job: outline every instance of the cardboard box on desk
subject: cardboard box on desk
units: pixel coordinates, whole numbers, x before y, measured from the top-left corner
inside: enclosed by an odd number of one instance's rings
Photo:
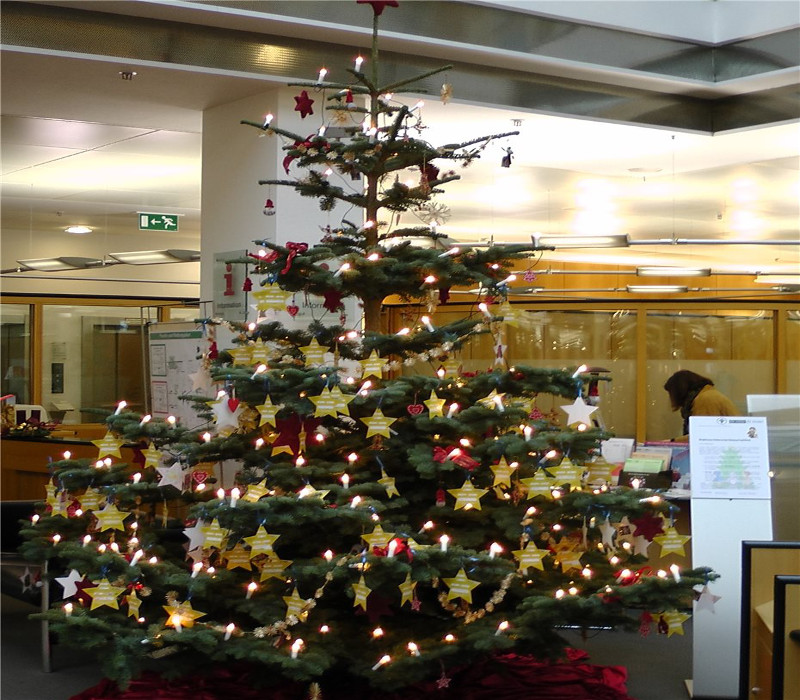
[[[665,459],[654,457],[643,457],[633,456],[626,460],[620,474],[618,484],[626,486],[634,486],[633,481],[637,480],[638,488],[643,488],[665,490],[671,488],[673,481],[673,473],[669,468],[665,468]]]

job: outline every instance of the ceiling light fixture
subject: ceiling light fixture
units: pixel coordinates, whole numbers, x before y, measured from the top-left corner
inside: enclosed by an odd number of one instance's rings
[[[17,261],[19,265],[28,270],[51,271],[55,271],[83,269],[102,266],[104,264],[102,260],[93,258],[79,257],[60,257],[56,258],[51,258],[20,260]]]
[[[200,252],[195,250],[168,249],[166,250],[160,250],[138,251],[115,253],[108,254],[113,259],[122,263],[138,265],[143,264],[174,263],[200,261]]]
[[[756,275],[754,282],[761,284],[784,285],[800,285],[800,274],[774,273],[761,273]]]
[[[78,235],[82,235],[92,233],[93,229],[87,226],[81,225],[73,225],[64,229],[66,233]]]
[[[557,249],[568,248],[604,248],[627,247],[631,244],[627,234],[619,234],[588,236],[558,236],[537,234],[533,234],[531,238],[534,246],[537,248],[553,248]]]
[[[627,292],[632,293],[683,293],[688,292],[688,287],[681,285],[627,285]]]
[[[642,267],[637,267],[636,272],[637,276],[666,277],[678,276],[685,277],[693,277],[710,276],[711,272],[711,268],[666,267],[668,266],[644,266]]]

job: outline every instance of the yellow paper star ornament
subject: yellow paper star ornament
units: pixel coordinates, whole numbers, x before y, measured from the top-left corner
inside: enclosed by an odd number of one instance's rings
[[[272,403],[271,399],[268,395],[265,403],[255,407],[260,415],[259,427],[267,424],[275,428],[276,419],[276,415],[282,406],[276,406]]]
[[[499,463],[491,466],[494,476],[493,486],[505,485],[506,486],[511,486],[511,477],[517,465],[514,462],[514,466],[509,465],[505,457],[502,457]]]
[[[287,610],[284,617],[288,618],[293,617],[301,619],[308,613],[303,609],[307,606],[307,601],[299,596],[296,586],[290,596],[283,596],[283,599],[287,605]]]
[[[224,552],[222,556],[226,562],[226,570],[233,570],[240,568],[248,571],[252,570],[251,555],[239,542],[231,549]]]
[[[439,398],[435,391],[432,391],[430,396],[427,400],[423,401],[429,412],[429,417],[443,416],[443,410],[446,400]]]
[[[398,419],[385,416],[382,412],[380,408],[377,408],[371,417],[362,418],[361,421],[368,426],[366,437],[370,437],[374,435],[380,435],[386,437],[391,437],[390,426]]]
[[[362,367],[362,380],[372,376],[381,380],[383,371],[384,361],[378,354],[376,350],[373,350],[371,354],[365,359],[359,361]]]
[[[484,496],[488,491],[488,489],[478,489],[467,479],[459,489],[448,489],[448,492],[457,499],[453,509],[474,508],[481,511],[480,498]]]
[[[143,468],[146,468],[150,466],[155,467],[159,466],[160,463],[163,456],[163,452],[155,448],[151,442],[146,450],[141,451],[145,461]]]
[[[202,526],[200,529],[204,536],[204,540],[203,547],[206,548],[214,547],[218,549],[222,548],[223,543],[227,536],[227,531],[223,530],[220,525],[218,519],[214,519],[210,524]]]
[[[522,550],[514,550],[513,553],[518,562],[518,570],[525,572],[530,566],[543,571],[544,569],[542,558],[552,553],[548,550],[544,549],[539,549],[536,545],[528,542]]]
[[[385,533],[380,524],[378,524],[371,533],[362,535],[362,539],[366,541],[370,548],[377,547],[383,547],[387,546],[388,542],[394,537],[395,533]]]
[[[126,589],[120,586],[113,586],[108,579],[104,580],[97,582],[95,586],[84,588],[82,591],[92,599],[90,610],[94,610],[99,607],[106,606],[119,610],[118,596]]]
[[[252,292],[252,296],[255,302],[254,306],[257,310],[262,311],[273,309],[278,310],[284,309],[292,293],[281,289],[277,286],[270,286],[263,289]]]
[[[97,456],[98,459],[109,456],[121,457],[120,449],[124,441],[115,437],[111,432],[107,432],[103,438],[99,440],[90,441],[98,447],[99,452]]]
[[[411,573],[408,573],[405,579],[398,587],[401,593],[401,607],[408,602],[410,603],[413,599],[414,593],[417,583],[411,580]]]
[[[520,480],[523,485],[527,488],[527,499],[530,499],[537,495],[542,495],[552,499],[552,489],[555,485],[555,479],[547,475],[543,468],[537,470],[534,476]]]
[[[194,626],[195,620],[206,615],[204,613],[193,609],[189,600],[180,603],[176,603],[166,606],[162,606],[168,615],[167,624],[176,628],[185,627],[189,628]]]
[[[668,611],[662,613],[661,617],[667,625],[667,637],[677,634],[684,635],[683,623],[692,616],[689,614],[680,612],[676,610]]]
[[[399,491],[397,490],[394,477],[391,477],[386,474],[385,470],[382,470],[382,474],[381,478],[376,481],[385,487],[386,491],[387,497],[391,498],[394,496],[400,496]]]
[[[262,525],[253,536],[242,538],[251,548],[250,559],[262,553],[273,554],[273,545],[280,535],[270,535]]]
[[[686,535],[682,535],[677,532],[674,527],[667,527],[663,534],[654,536],[653,540],[657,542],[661,547],[661,556],[671,553],[681,556],[685,556],[685,550],[684,545],[689,541],[690,536]]]
[[[361,607],[365,612],[367,609],[367,599],[371,591],[366,584],[362,573],[358,583],[351,585],[354,592],[354,607]]]
[[[110,529],[124,531],[124,527],[123,522],[125,518],[129,517],[130,513],[121,511],[120,512],[114,504],[107,504],[103,510],[93,511],[97,520],[98,528],[101,532]]]
[[[451,600],[460,598],[472,604],[472,590],[481,584],[479,582],[468,579],[464,569],[461,568],[455,578],[446,578],[442,579],[449,588],[447,596],[447,600]]]
[[[285,560],[277,558],[269,557],[261,563],[257,565],[261,572],[260,581],[262,582],[271,578],[276,578],[285,581],[286,577],[283,572],[292,564],[292,560]]]

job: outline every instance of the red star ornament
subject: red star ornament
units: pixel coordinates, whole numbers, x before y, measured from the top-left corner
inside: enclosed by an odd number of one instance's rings
[[[631,520],[636,527],[634,532],[634,536],[644,536],[647,540],[652,541],[655,536],[663,533],[663,518],[650,514],[646,514],[641,517]]]
[[[357,4],[371,4],[375,16],[380,16],[386,7],[399,7],[399,3],[398,0],[357,0]]]
[[[314,113],[312,107],[314,100],[310,98],[307,91],[303,89],[299,96],[295,96],[294,99],[296,103],[294,110],[299,112],[302,118],[303,118]]]

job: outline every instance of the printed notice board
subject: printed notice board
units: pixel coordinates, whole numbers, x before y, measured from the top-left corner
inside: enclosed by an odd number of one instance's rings
[[[202,354],[207,348],[203,325],[181,322],[179,323],[161,323],[150,326],[149,341],[151,403],[151,412],[153,416],[163,418],[173,414],[185,427],[193,428],[198,420],[197,416],[190,402],[181,400],[180,396],[194,393],[195,377],[202,365]]]
[[[743,499],[770,499],[769,458],[766,417],[690,417],[690,453],[692,498]]]

